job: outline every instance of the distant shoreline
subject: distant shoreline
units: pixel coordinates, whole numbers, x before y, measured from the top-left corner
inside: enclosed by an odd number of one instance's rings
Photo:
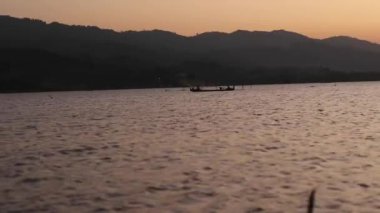
[[[176,87],[183,87],[199,85],[242,85],[335,82],[371,81],[380,80],[380,45],[350,37],[340,36],[322,40],[310,38],[300,34],[283,30],[269,32],[245,31],[239,30],[229,34],[219,33],[205,33],[189,38],[185,38],[174,33],[157,30],[136,32],[129,31],[119,33],[94,27],[72,26],[56,23],[47,24],[43,21],[0,16],[0,28],[4,30],[0,35],[0,93],[51,91],[66,91],[145,88]]]
[[[187,91],[189,90],[190,86],[175,86],[171,87],[147,87],[125,88],[120,88],[98,89],[80,89],[74,90],[76,89],[70,90],[40,90],[18,91],[0,91],[0,94],[12,94],[33,93],[41,93],[62,92],[84,92],[105,91],[110,91],[131,90],[135,90],[156,89],[156,90],[160,89],[164,90],[169,89],[176,89],[180,90]],[[246,87],[259,86],[280,85],[287,85],[308,84],[324,84],[345,83],[351,83],[380,82],[380,80],[365,80],[361,81],[345,81],[323,82],[305,82],[283,83],[269,83],[247,84],[235,84],[236,88],[236,91],[241,90],[242,86]],[[213,86],[203,86],[206,87],[216,87],[219,85],[215,85]]]

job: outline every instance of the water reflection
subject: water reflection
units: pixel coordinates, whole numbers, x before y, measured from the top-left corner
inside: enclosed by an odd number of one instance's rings
[[[340,83],[336,84],[274,85],[247,87],[243,90],[215,93],[194,93],[177,89],[15,94],[0,95],[0,139],[2,146],[0,153],[0,191],[1,195],[0,206],[7,211],[90,212],[112,211],[151,212],[163,211],[176,212],[305,212],[307,208],[307,198],[314,187],[318,188],[316,212],[377,212],[380,208],[378,197],[380,190],[380,170],[377,166],[380,162],[380,114],[380,83]]]

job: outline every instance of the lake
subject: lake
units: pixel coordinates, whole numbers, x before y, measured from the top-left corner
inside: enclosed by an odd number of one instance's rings
[[[185,89],[158,89],[7,94],[0,94],[0,212],[219,212],[306,212],[308,195],[316,187],[316,212],[380,212],[380,82],[358,83],[271,85],[238,87],[236,91],[226,92],[192,93]]]

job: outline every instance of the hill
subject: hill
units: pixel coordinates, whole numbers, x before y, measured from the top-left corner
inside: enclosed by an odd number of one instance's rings
[[[341,36],[321,40],[308,37],[297,33],[280,30],[269,32],[240,30],[230,33],[210,32],[188,37],[160,30],[117,32],[90,26],[71,26],[59,23],[46,23],[40,20],[20,19],[7,16],[0,16],[0,91],[29,91],[130,88],[184,86],[199,84],[210,85],[229,84],[288,83],[375,80],[380,80],[380,45],[354,38]]]

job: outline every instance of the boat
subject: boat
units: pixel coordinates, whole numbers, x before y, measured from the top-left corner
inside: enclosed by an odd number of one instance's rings
[[[224,87],[220,87],[217,89],[202,89],[201,87],[197,86],[195,87],[191,87],[190,90],[192,92],[214,92],[229,91],[233,91],[235,90],[235,86],[229,87],[231,86]]]

